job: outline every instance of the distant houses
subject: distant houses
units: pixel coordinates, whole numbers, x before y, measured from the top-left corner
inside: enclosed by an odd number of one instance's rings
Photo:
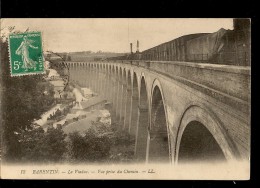
[[[90,99],[86,101],[82,101],[77,103],[76,104],[72,109],[72,114],[73,112],[75,113],[80,110],[87,111],[103,109],[105,106],[107,102],[108,101],[104,99],[104,98],[100,96],[95,96],[97,97],[90,98]]]
[[[82,87],[81,90],[84,97],[88,99],[92,97],[96,96],[98,95],[91,90],[92,89]]]

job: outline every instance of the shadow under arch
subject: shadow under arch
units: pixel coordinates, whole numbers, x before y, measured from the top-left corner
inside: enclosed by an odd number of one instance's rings
[[[136,160],[142,162],[146,160],[147,144],[148,133],[149,121],[149,114],[148,95],[146,83],[144,76],[141,77],[140,86],[140,94],[138,110],[138,116],[137,129],[136,136],[135,151]]]
[[[184,112],[182,116],[178,130],[176,139],[175,154],[175,162],[190,162],[192,163],[198,161],[202,162],[225,161],[233,160],[236,158],[235,155],[238,154],[235,147],[224,129],[221,124],[214,116],[209,110],[207,111],[203,108],[197,105],[190,105]]]
[[[159,81],[156,79],[153,84],[152,90],[151,107],[151,115],[149,131],[148,137],[148,141],[147,160],[149,163],[152,162],[167,163],[171,162],[170,145],[169,139],[170,135],[169,134],[169,130],[167,120],[167,113],[165,107],[165,101],[163,96],[163,92]]]
[[[132,91],[131,111],[131,123],[129,127],[129,132],[130,134],[135,136],[136,134],[137,129],[138,113],[139,96],[138,83],[138,79],[137,74],[134,70],[133,75]]]
[[[132,92],[132,88],[131,73],[130,69],[128,70],[126,70],[126,100],[125,111],[124,128],[126,131],[127,129],[129,133],[131,122],[131,104]]]

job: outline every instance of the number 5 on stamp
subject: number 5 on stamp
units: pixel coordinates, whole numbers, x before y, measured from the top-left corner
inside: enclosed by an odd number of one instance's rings
[[[39,74],[44,73],[44,68],[42,44],[42,40],[41,33],[39,32],[27,32],[29,33],[10,34],[9,37],[9,56],[11,72],[11,76],[18,76],[22,75]]]

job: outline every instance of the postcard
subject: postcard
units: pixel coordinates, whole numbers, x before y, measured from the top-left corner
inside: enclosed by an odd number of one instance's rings
[[[250,180],[251,102],[251,20],[245,18],[122,18],[42,19],[8,19],[1,19],[1,64],[0,73],[1,95],[0,111],[1,119],[1,179],[122,179],[173,180]]]

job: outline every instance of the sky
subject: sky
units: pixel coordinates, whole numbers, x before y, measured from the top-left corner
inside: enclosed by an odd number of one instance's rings
[[[165,42],[169,41],[184,35],[195,33],[210,33],[215,32],[221,28],[228,29],[233,29],[233,19],[223,19],[225,18],[211,19],[205,18],[201,19],[175,18],[158,18],[138,19],[140,18],[102,19],[93,18],[85,19],[68,19],[1,19],[1,32],[7,32],[9,26],[15,26],[15,30],[24,31],[28,28],[32,31],[38,31],[42,32],[43,46],[44,51],[65,52],[86,51],[90,50],[95,52],[99,50],[109,52],[130,52],[130,43],[133,43],[133,51],[136,51],[136,41],[139,40],[139,50],[142,51]]]

